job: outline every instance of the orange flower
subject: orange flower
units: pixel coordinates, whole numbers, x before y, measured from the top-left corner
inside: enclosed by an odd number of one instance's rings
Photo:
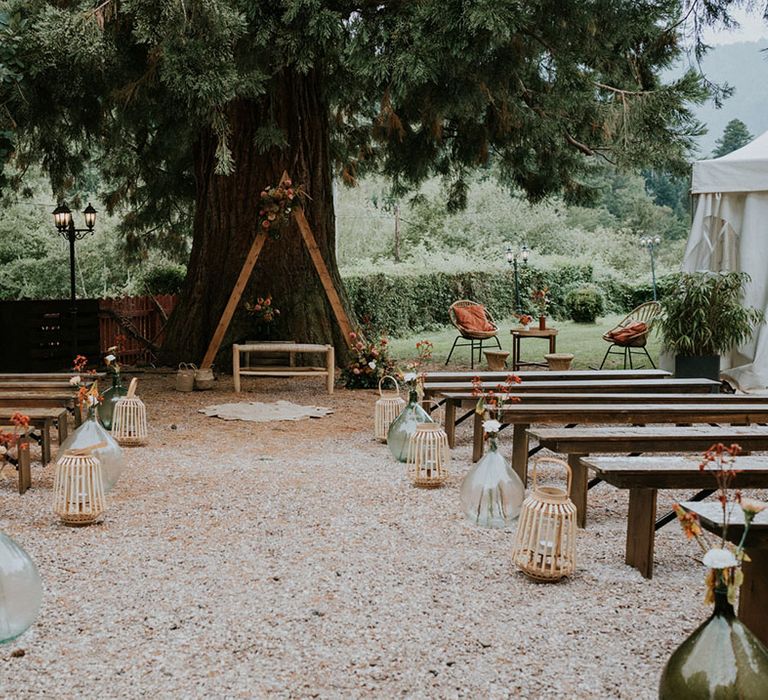
[[[16,412],[12,414],[11,420],[14,426],[19,427],[27,428],[30,422],[30,418],[27,416],[19,412]]]

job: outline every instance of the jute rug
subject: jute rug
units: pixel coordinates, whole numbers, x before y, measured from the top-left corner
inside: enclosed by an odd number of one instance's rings
[[[239,420],[255,422],[294,421],[310,418],[321,418],[332,413],[334,410],[325,407],[297,405],[288,401],[281,400],[274,403],[252,402],[239,402],[208,406],[198,411],[204,414],[226,420]]]

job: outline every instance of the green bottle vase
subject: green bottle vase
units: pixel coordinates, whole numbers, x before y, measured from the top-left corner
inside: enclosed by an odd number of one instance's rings
[[[672,654],[663,671],[659,688],[659,700],[765,700],[768,696],[768,649],[734,614],[733,606],[728,602],[726,590],[716,590],[714,611],[710,618],[696,629]]]
[[[119,375],[113,375],[112,386],[106,389],[102,394],[103,400],[99,408],[98,413],[99,419],[106,430],[111,430],[115,406],[118,400],[127,395],[127,389],[123,386],[121,376]]]
[[[410,389],[408,402],[400,414],[391,424],[387,436],[387,444],[394,458],[401,462],[406,462],[410,437],[415,433],[417,423],[434,423],[433,419],[429,415],[419,404],[417,390]]]

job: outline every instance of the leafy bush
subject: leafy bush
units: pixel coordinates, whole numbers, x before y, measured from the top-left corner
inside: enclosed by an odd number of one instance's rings
[[[663,345],[675,354],[691,356],[703,356],[723,354],[749,339],[765,317],[762,311],[742,305],[744,287],[750,279],[748,273],[738,272],[721,273],[707,272],[673,274],[664,281],[664,294],[663,313],[659,324]]]
[[[602,316],[605,311],[605,302],[604,297],[600,289],[595,284],[589,283],[572,288],[567,294],[565,298],[565,304],[566,310],[570,318],[575,321],[581,323],[594,323],[598,316]]]
[[[186,274],[186,270],[182,265],[166,262],[158,263],[150,267],[140,276],[138,285],[139,293],[148,293],[153,295],[168,294],[175,294],[179,293],[183,284]]]

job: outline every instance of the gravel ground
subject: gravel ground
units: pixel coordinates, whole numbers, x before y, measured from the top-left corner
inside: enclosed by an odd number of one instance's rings
[[[653,698],[665,658],[709,613],[703,602],[703,571],[675,524],[657,534],[655,579],[648,581],[623,563],[627,494],[602,484],[590,492],[589,526],[578,537],[578,572],[560,584],[536,584],[514,570],[509,559],[514,532],[482,530],[466,523],[460,513],[457,487],[470,465],[470,434],[464,425],[453,453],[453,479],[441,490],[418,490],[407,482],[404,465],[393,463],[385,446],[371,440],[374,392],[340,390],[329,398],[313,380],[259,380],[243,398],[265,401],[284,399],[332,407],[336,413],[325,419],[265,424],[219,421],[196,412],[205,405],[232,401],[231,378],[220,379],[214,391],[190,394],[174,393],[172,376],[142,380],[139,390],[150,410],[150,445],[127,450],[127,465],[102,524],[78,529],[61,526],[51,511],[52,468],[33,467],[33,489],[19,497],[9,473],[0,483],[0,526],[34,556],[44,580],[45,598],[36,626],[0,651],[0,696],[7,698],[246,698],[273,695],[284,697],[390,697]],[[685,494],[663,493],[662,507]]]

